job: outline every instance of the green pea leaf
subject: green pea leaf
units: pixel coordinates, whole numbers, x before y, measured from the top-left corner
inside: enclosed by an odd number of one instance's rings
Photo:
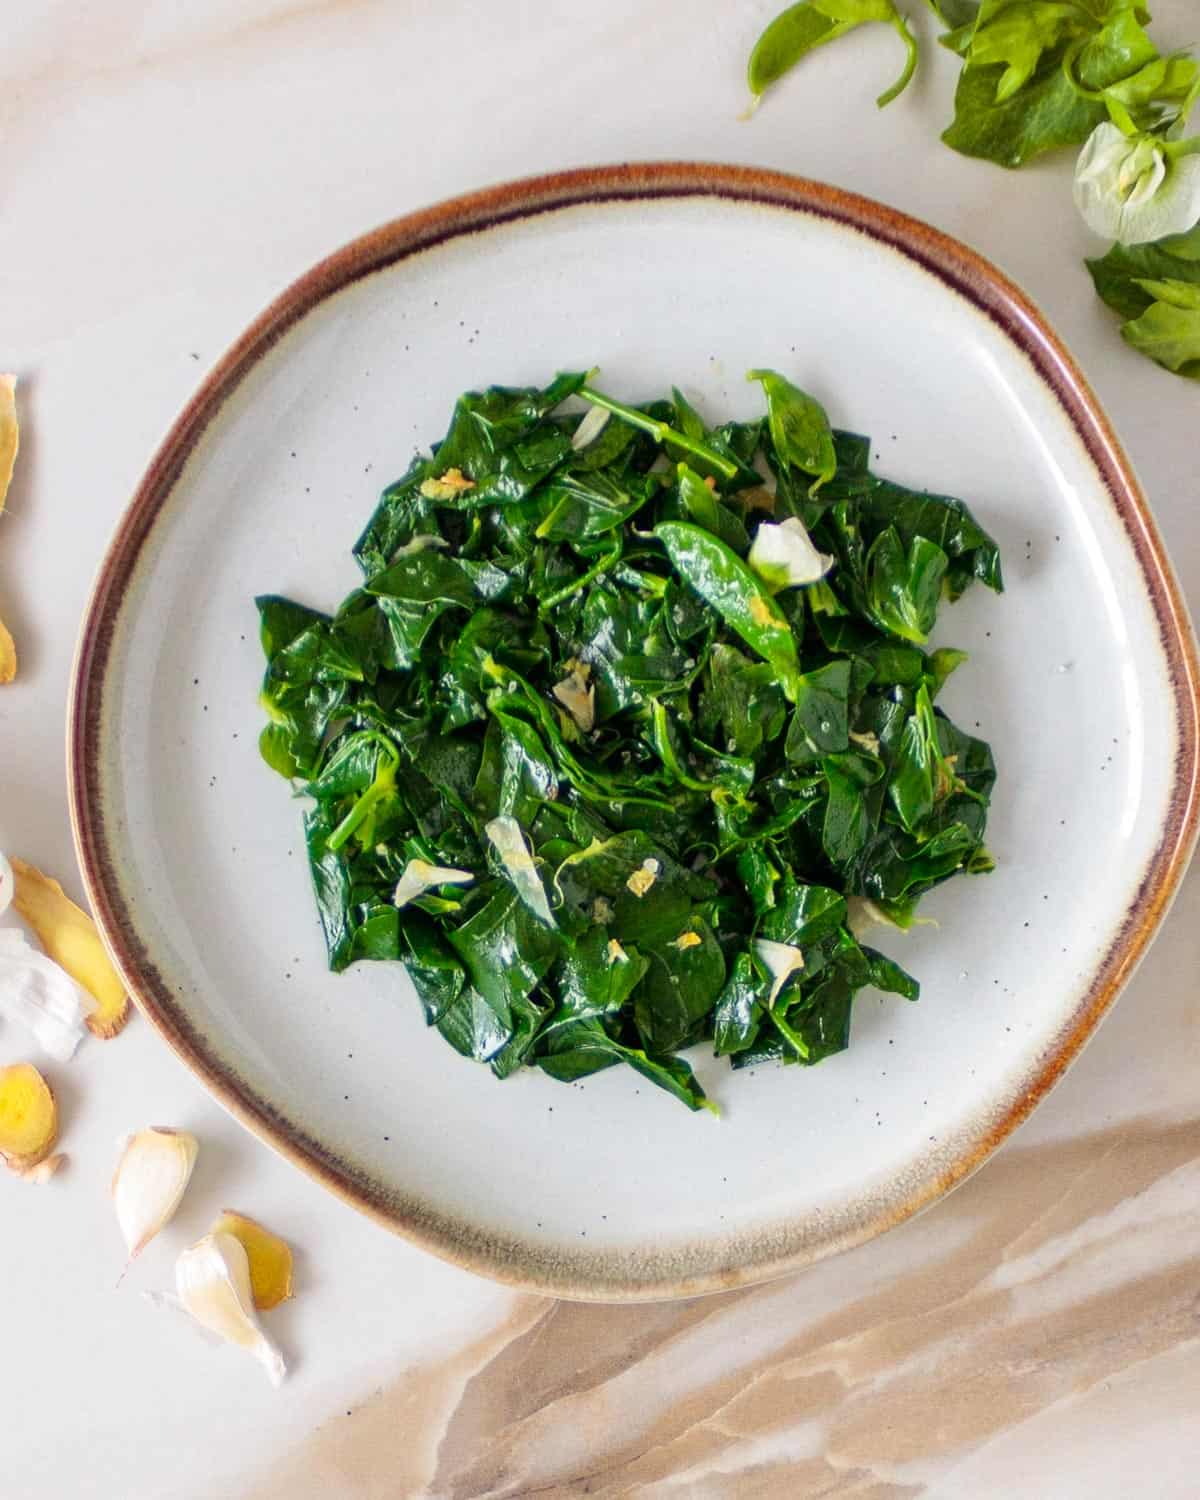
[[[645,1078],[665,1090],[693,1111],[704,1110],[719,1116],[719,1108],[705,1093],[688,1064],[680,1057],[652,1056],[642,1049],[623,1045],[609,1036],[597,1022],[581,1022],[557,1034],[552,1043],[552,1051],[537,1059],[538,1066],[549,1075],[562,1081],[572,1081],[619,1062],[625,1062]]]
[[[1200,285],[1200,223],[1187,234],[1153,242],[1128,246],[1115,243],[1105,256],[1085,261],[1100,299],[1126,319],[1135,319],[1148,309],[1155,299],[1143,284],[1146,280],[1179,281]]]
[[[799,667],[796,645],[787,617],[751,569],[725,543],[691,523],[660,523],[653,534],[663,545],[674,569],[726,622],[751,648],[776,669],[785,694],[794,703],[798,689]]]
[[[803,0],[784,11],[770,23],[755,45],[748,63],[747,80],[752,94],[757,98],[811,52],[862,24],[879,22],[893,26],[906,45],[906,62],[901,76],[877,101],[882,108],[907,87],[917,62],[917,45],[904,19],[891,0]]]
[[[799,678],[796,706],[786,741],[786,753],[789,760],[799,764],[814,762],[831,752],[844,750],[849,742],[848,700],[851,671],[850,662],[837,659]]]
[[[1200,287],[1185,281],[1145,281],[1140,284],[1158,298],[1137,318],[1124,324],[1121,329],[1122,336],[1131,346],[1167,369],[1191,379],[1200,379]]]
[[[948,565],[946,554],[937,544],[922,536],[914,537],[906,551],[895,528],[890,526],[883,531],[872,545],[866,561],[868,605],[873,619],[881,628],[918,644],[924,643],[936,620],[937,606]]]
[[[747,378],[761,382],[768,404],[768,425],[775,454],[780,462],[815,477],[808,493],[814,494],[822,484],[833,478],[837,468],[837,459],[831,427],[823,407],[812,397],[775,372],[768,370],[752,370]]]

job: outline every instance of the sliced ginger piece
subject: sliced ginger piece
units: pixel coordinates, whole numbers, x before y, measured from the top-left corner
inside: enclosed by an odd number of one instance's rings
[[[229,1234],[239,1241],[247,1254],[254,1305],[261,1311],[270,1310],[293,1295],[292,1279],[293,1261],[291,1249],[285,1241],[248,1216],[226,1209],[212,1227],[210,1234]]]
[[[1,618],[0,620],[0,685],[7,684],[14,679],[17,669],[17,658],[14,639]]]
[[[0,1069],[0,1156],[9,1167],[20,1174],[27,1173],[48,1157],[57,1139],[58,1129],[56,1103],[48,1084],[36,1067],[28,1063],[18,1063]]]
[[[35,931],[46,953],[95,999],[98,1008],[86,1018],[87,1027],[99,1038],[108,1039],[119,1033],[129,1019],[130,1003],[123,984],[106,953],[93,919],[66,896],[60,884],[23,860],[13,857],[11,863],[15,879],[13,906],[17,912]]]
[[[3,510],[19,447],[19,430],[16,412],[15,396],[16,378],[13,374],[0,374],[0,511]]]
[[[16,415],[15,396],[16,377],[11,374],[0,374],[0,512],[3,511],[19,445],[19,429]],[[4,622],[0,619],[0,684],[11,682],[16,675],[17,659],[14,641]]]

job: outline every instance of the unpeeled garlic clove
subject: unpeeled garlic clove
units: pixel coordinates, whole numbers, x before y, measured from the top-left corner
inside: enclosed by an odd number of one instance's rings
[[[118,1222],[132,1261],[173,1216],[184,1194],[198,1155],[198,1142],[189,1132],[163,1127],[141,1130],[127,1139],[113,1177],[111,1190]]]
[[[228,1232],[212,1232],[180,1254],[176,1264],[176,1288],[180,1304],[198,1324],[218,1337],[252,1354],[263,1365],[272,1384],[279,1387],[287,1371],[282,1354],[264,1332],[255,1313],[248,1256],[241,1242]]]

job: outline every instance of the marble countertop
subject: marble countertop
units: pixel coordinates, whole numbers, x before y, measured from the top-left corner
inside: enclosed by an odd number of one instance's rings
[[[0,1181],[0,1487],[10,1500],[279,1500],[513,1496],[835,1497],[1193,1499],[1200,1451],[1200,882],[1193,873],[1153,951],[1085,1055],[1034,1117],[979,1175],[937,1207],[879,1240],[786,1282],[696,1302],[632,1308],[568,1305],[498,1288],[424,1255],[342,1207],[235,1125],[140,1021],[55,1070],[70,1170],[44,1190]],[[74,868],[62,770],[64,705],[77,623],[103,546],[155,445],[205,369],[282,286],[337,244],[389,217],[468,188],[563,166],[681,156],[753,162],[822,178],[898,205],[977,246],[1026,287],[1080,358],[1138,467],[1193,608],[1200,600],[1200,524],[1195,507],[1197,392],[1126,350],[1078,262],[1092,248],[1070,205],[1068,160],[1013,175],[956,157],[937,143],[953,85],[953,60],[930,46],[917,84],[881,118],[871,100],[896,67],[895,39],[881,28],[827,54],[749,123],[740,123],[742,59],[775,0],[607,0],[603,6],[499,0],[43,0],[8,17],[0,60],[0,366],[21,374],[24,448],[0,543],[0,607],[21,648],[21,679],[0,694],[0,844],[65,875]],[[226,1205],[259,1215],[299,1246],[298,1296],[273,1319],[294,1368],[280,1393],[234,1352],[212,1350],[138,1293],[170,1283],[172,1259]],[[199,1168],[181,1214],[116,1290],[122,1255],[106,1191],[117,1135],[147,1122],[187,1126],[203,1141]],[[1161,0],[1154,33],[1166,44],[1189,42],[1190,0]],[[20,1044],[0,1031],[0,1063]]]

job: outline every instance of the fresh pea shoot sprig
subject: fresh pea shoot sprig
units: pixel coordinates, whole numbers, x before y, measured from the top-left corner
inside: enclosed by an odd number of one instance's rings
[[[939,40],[962,60],[952,120],[941,139],[958,152],[1014,169],[1056,148],[1082,146],[1074,181],[1075,200],[1088,227],[1116,242],[1107,256],[1087,262],[1100,297],[1123,316],[1122,334],[1132,346],[1175,373],[1200,379],[1200,136],[1186,136],[1186,121],[1200,94],[1200,66],[1186,50],[1162,55],[1146,29],[1151,15],[1137,0],[925,0],[946,30]],[[895,0],[801,0],[778,15],[763,32],[748,61],[748,83],[756,101],[810,53],[867,23],[888,24],[906,45],[902,75],[877,100],[881,107],[896,98],[913,76],[919,45]]]

